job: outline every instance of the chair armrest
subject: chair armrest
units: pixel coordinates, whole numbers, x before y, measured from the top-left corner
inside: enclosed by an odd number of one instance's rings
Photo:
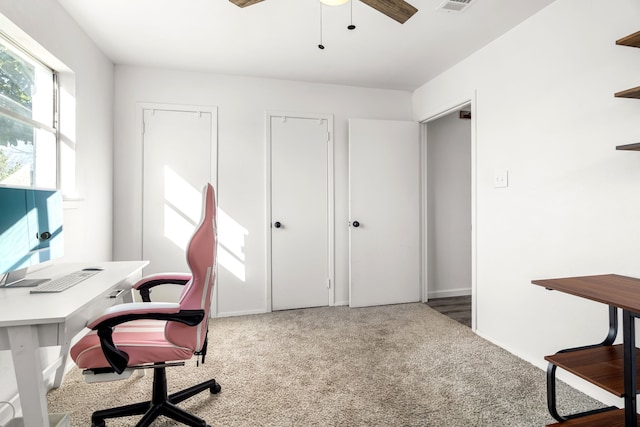
[[[177,303],[152,303],[143,302],[141,303],[125,303],[112,306],[105,309],[99,317],[87,324],[87,328],[96,330],[102,325],[108,325],[111,327],[134,319],[130,319],[130,317],[144,318],[143,315],[150,315],[155,313],[163,315],[177,313],[180,311],[180,305]]]
[[[160,273],[156,274],[150,275],[144,277],[134,284],[132,288],[139,291],[144,302],[151,302],[150,295],[151,288],[160,285],[170,284],[183,285],[187,284],[192,277],[192,275],[187,273]]]
[[[109,308],[98,318],[87,325],[89,329],[96,330],[100,340],[101,347],[106,359],[117,374],[122,373],[127,366],[129,358],[127,353],[119,349],[113,341],[113,329],[116,325],[135,320],[146,319],[152,319],[168,321],[176,321],[191,326],[197,325],[204,319],[205,315],[204,310],[180,310],[179,304],[175,303],[130,303],[114,306]]]

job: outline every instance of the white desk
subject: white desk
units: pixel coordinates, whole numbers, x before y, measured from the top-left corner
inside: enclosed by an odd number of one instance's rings
[[[54,387],[60,387],[72,338],[84,329],[87,322],[108,307],[116,303],[132,301],[130,288],[141,276],[143,267],[147,265],[148,261],[127,261],[122,262],[86,263],[61,263],[30,274],[27,278],[55,278],[73,271],[88,267],[100,267],[104,270],[88,279],[61,293],[30,294],[30,288],[0,288],[0,350],[11,350],[25,425],[31,427],[41,427],[48,426],[48,417],[46,395],[42,364],[38,352],[39,347],[60,346],[60,355],[55,364],[56,368]]]

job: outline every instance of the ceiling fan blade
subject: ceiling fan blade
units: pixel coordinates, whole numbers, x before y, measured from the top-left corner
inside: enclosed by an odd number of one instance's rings
[[[403,24],[419,10],[404,0],[359,0],[362,2],[384,14],[402,24]]]
[[[242,8],[243,8],[260,2],[264,0],[228,0],[232,3]]]

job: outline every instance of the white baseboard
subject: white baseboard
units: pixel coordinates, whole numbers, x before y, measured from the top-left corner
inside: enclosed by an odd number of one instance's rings
[[[221,318],[224,317],[231,317],[248,315],[265,314],[271,311],[265,310],[245,310],[241,311],[218,312],[217,317]],[[336,301],[333,306],[346,306],[350,303],[347,301]]]
[[[218,312],[216,317],[220,318],[223,317],[230,317],[248,315],[263,314],[268,312],[270,311],[264,310],[246,310],[244,311],[238,311],[222,312]]]

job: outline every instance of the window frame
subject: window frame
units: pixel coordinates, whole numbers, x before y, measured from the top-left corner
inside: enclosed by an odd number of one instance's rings
[[[6,33],[0,30],[0,42],[9,46],[31,61],[44,68],[46,71],[51,73],[52,79],[52,121],[51,125],[24,116],[10,110],[0,105],[0,115],[37,129],[43,130],[52,134],[54,138],[56,163],[55,166],[55,182],[52,187],[45,187],[36,185],[35,176],[29,186],[31,188],[50,188],[61,189],[61,150],[60,109],[60,89],[59,74],[57,70],[48,65]]]

